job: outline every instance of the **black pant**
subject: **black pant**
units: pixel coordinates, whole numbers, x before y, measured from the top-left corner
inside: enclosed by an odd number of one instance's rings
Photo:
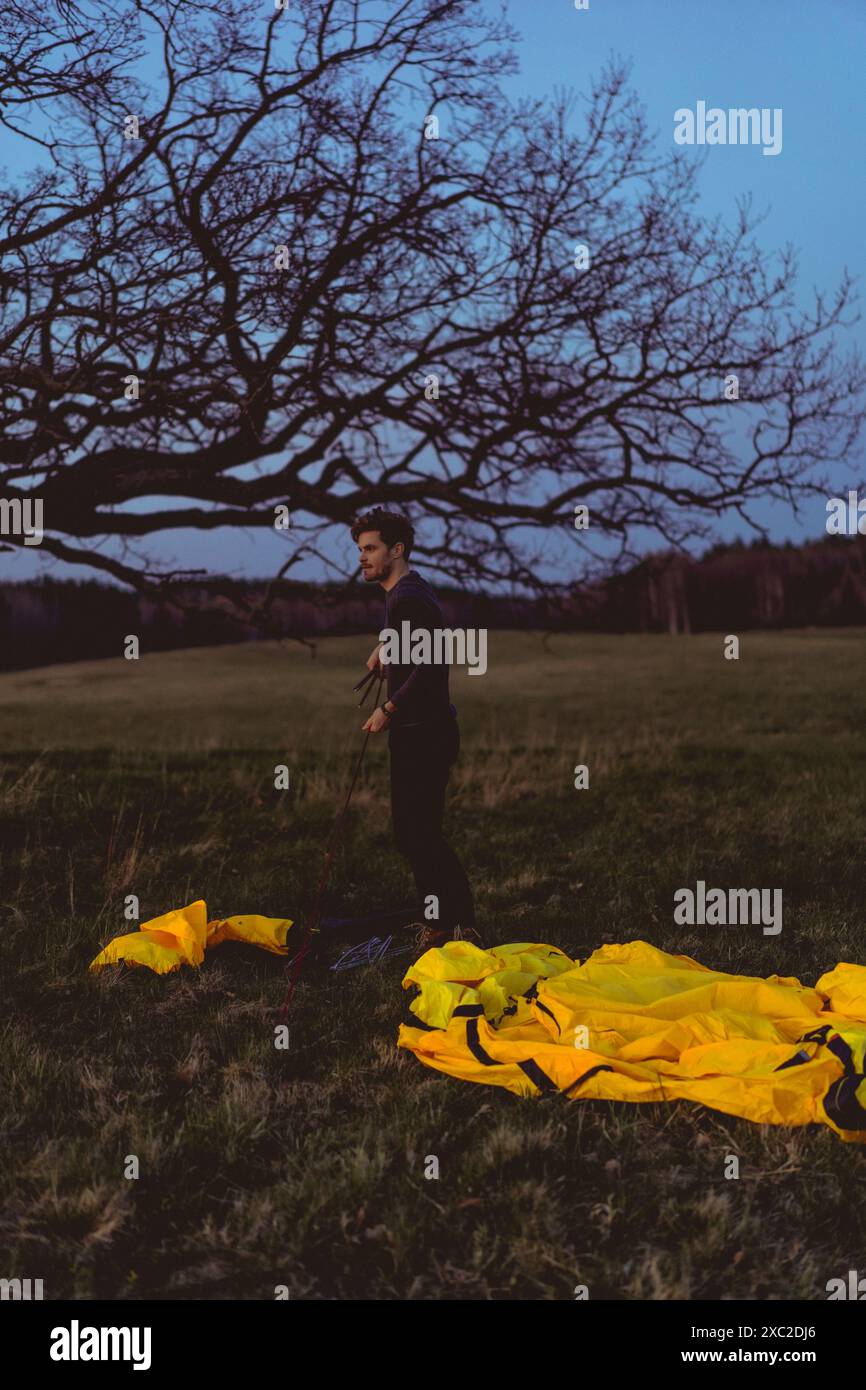
[[[471,890],[463,867],[442,834],[445,794],[450,770],[458,756],[460,741],[457,720],[449,716],[439,721],[403,727],[395,726],[389,731],[392,816],[396,847],[409,861],[422,901],[432,894],[438,899],[438,924],[450,931],[458,924],[465,928],[475,928],[475,916]]]

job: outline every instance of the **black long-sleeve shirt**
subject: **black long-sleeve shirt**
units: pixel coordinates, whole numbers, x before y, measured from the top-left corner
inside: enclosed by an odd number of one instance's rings
[[[445,663],[437,664],[386,664],[388,698],[398,709],[392,716],[392,725],[397,726],[438,721],[455,713],[449,697],[449,666]],[[412,636],[418,629],[431,632],[431,655],[435,653],[432,631],[443,626],[443,615],[432,588],[418,575],[410,569],[386,595],[384,626],[392,629],[400,636],[403,622],[408,620]]]

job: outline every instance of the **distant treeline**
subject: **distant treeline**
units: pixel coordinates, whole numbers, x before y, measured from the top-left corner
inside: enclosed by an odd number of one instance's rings
[[[777,627],[866,625],[866,536],[830,537],[797,547],[762,544],[717,546],[698,560],[674,554],[650,556],[626,573],[554,598],[499,597],[455,591],[431,576],[449,626],[507,629],[667,632],[730,631]],[[266,628],[237,616],[236,600],[259,606],[269,588],[264,581],[240,581],[178,585],[159,601],[95,581],[42,581],[0,584],[0,669],[7,670],[121,654],[126,635],[138,635],[142,652],[231,643],[269,637],[314,639],[326,635],[378,631],[382,620],[383,596],[378,586],[363,588],[283,582],[271,587]]]

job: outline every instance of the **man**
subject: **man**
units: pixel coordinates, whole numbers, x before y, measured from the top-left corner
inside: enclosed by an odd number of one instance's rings
[[[459,733],[455,707],[450,703],[448,665],[381,665],[379,644],[366,662],[369,669],[386,672],[388,699],[374,711],[363,727],[375,735],[387,727],[389,738],[392,817],[397,848],[408,859],[425,909],[435,902],[439,917],[431,917],[425,944],[438,944],[452,935],[478,942],[471,890],[462,865],[442,834],[446,784],[459,750]],[[359,516],[352,527],[365,583],[379,583],[386,594],[384,627],[402,632],[401,623],[408,621],[411,633],[443,627],[442,612],[431,588],[408,564],[415,533],[407,517],[378,509]]]

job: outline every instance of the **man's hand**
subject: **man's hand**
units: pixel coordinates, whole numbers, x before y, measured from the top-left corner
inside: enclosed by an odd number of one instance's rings
[[[381,675],[383,670],[379,657],[380,652],[383,644],[379,643],[365,662],[368,670],[374,670]]]
[[[381,707],[377,707],[367,720],[363,727],[363,732],[378,733],[387,727],[390,722],[387,714],[383,711]]]

